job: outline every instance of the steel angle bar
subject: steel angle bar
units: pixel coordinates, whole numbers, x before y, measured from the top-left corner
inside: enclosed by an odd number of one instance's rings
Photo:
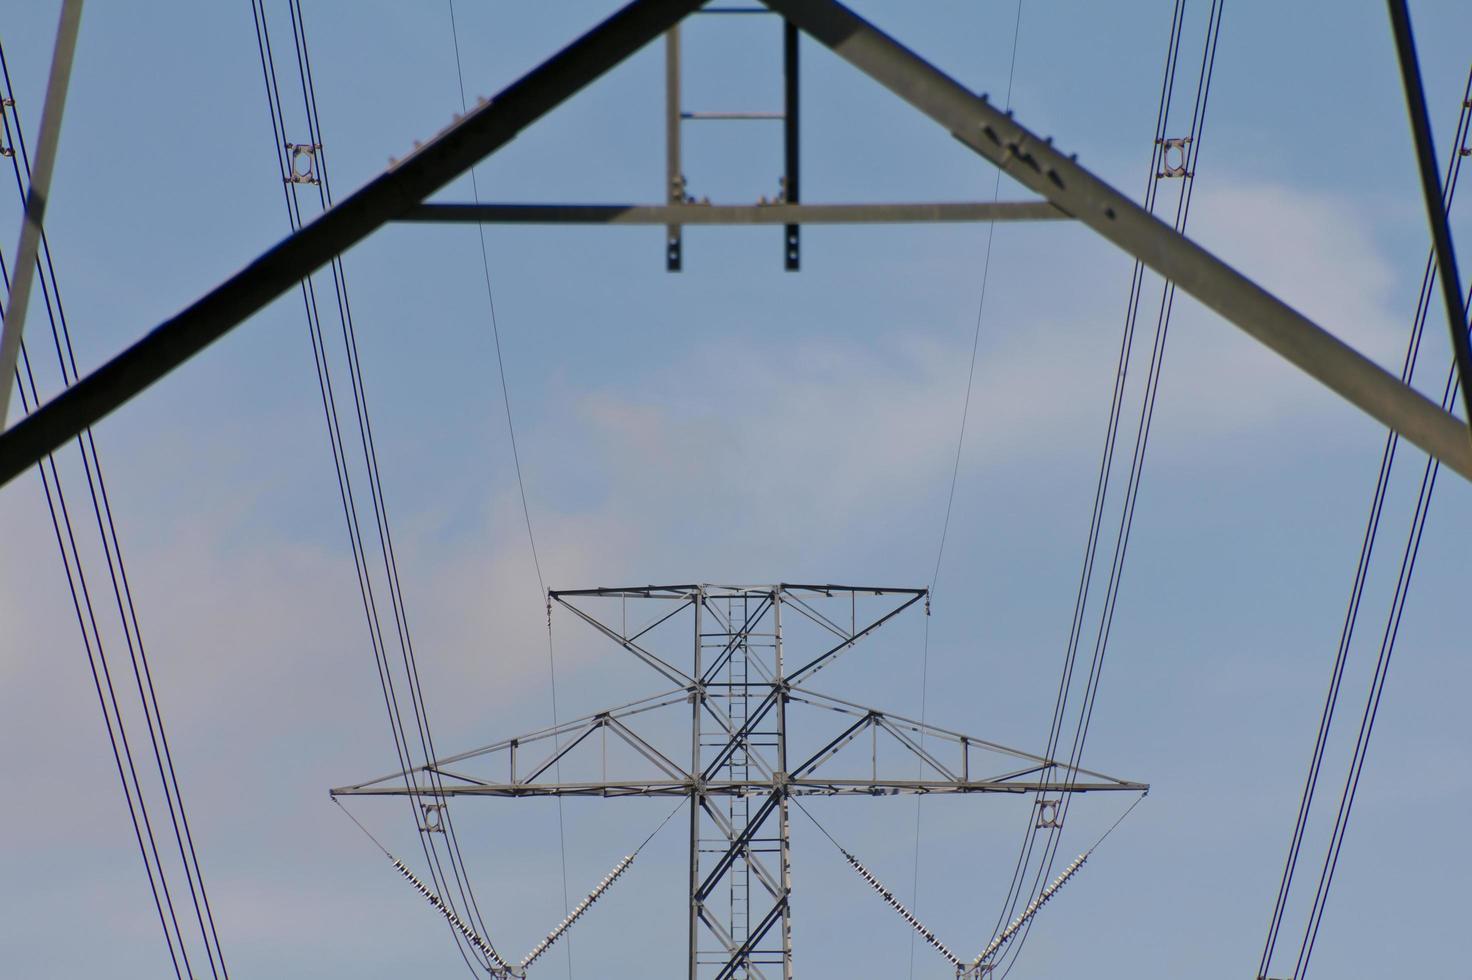
[[[570,733],[603,715],[617,720],[671,705],[687,703],[689,694],[683,687],[672,691],[668,691],[600,712],[589,714],[548,728],[502,740],[485,746],[437,759],[430,765],[437,767],[508,749],[514,744],[521,746]],[[380,778],[389,779],[402,778],[402,772]]]
[[[763,684],[773,684],[777,683],[776,677],[768,667],[768,666],[759,659],[752,659],[749,665],[756,673],[760,679],[756,682],[753,682],[751,686],[760,686]]]
[[[958,742],[964,739],[975,745],[1007,754],[1041,763],[1052,763],[1045,758],[926,723],[921,723],[909,718],[797,686],[792,686],[789,700],[857,717],[880,716],[916,732],[923,732],[928,736]]]
[[[901,730],[888,722],[883,715],[876,716],[875,723],[891,734],[900,744],[906,748],[917,758],[948,780],[954,781],[958,779],[957,775]]]
[[[751,816],[746,827],[740,829],[739,835],[733,839],[727,850],[707,875],[696,892],[697,899],[703,902],[734,862],[741,850],[747,846],[757,830],[776,810],[782,794],[779,790],[767,796],[755,814]]]
[[[1046,772],[1050,768],[1055,767],[1044,765],[1033,765],[986,778],[990,781],[1012,781],[1024,777]]]
[[[1472,343],[1469,339],[1467,317],[1449,222],[1443,199],[1443,193],[1410,16],[1405,0],[1387,0],[1408,109],[1423,193],[1437,258],[1437,267],[1448,317],[1451,341],[1468,419],[1472,422]]]
[[[528,774],[515,782],[522,784],[530,784],[548,770],[554,767],[574,749],[604,725],[604,719],[599,717],[589,724],[571,741],[554,749],[554,752]]]
[[[684,605],[679,605],[668,613],[655,619],[649,624],[626,638],[631,642],[636,641],[680,613],[684,611]]]
[[[1009,755],[1034,760],[1041,764],[1048,763],[1041,757],[1035,757],[1016,751],[1007,749],[927,723],[922,725],[901,716],[823,695],[816,695],[805,688],[793,688],[788,701],[859,718],[881,718],[892,724],[918,734],[922,733],[933,738],[959,744],[965,742],[987,749],[995,749]]]
[[[735,954],[738,945],[720,921],[703,904],[698,907],[698,919],[709,928],[712,934],[724,947],[727,955]],[[750,972],[760,980],[764,980],[764,975],[755,964],[750,964]],[[709,965],[709,961],[701,961],[703,965]]]
[[[693,688],[698,684],[693,678],[656,655],[622,636],[595,617],[556,596],[557,601],[581,619],[631,653],[637,658],[673,682]]]
[[[767,889],[775,899],[781,892],[781,886],[777,879],[762,861],[759,853],[748,848],[744,857],[748,864],[756,874],[763,887]],[[735,840],[740,832],[718,808],[710,806],[708,801],[702,800],[701,809],[732,843],[726,848],[736,847]]]
[[[891,723],[897,723],[916,731],[924,731],[928,736],[965,741],[968,745],[1023,760],[1094,778],[1116,782],[1123,782],[1115,777],[1079,767],[1069,767],[1043,756],[1010,747],[991,741],[948,730],[889,712],[885,712],[829,695],[794,686],[788,700],[801,700],[815,707],[821,707],[851,715],[870,714],[881,716]]]
[[[692,790],[692,781],[688,779],[674,780],[602,780],[536,784],[487,782],[461,786],[405,785],[369,785],[342,787],[330,790],[332,796],[482,796],[512,798],[571,796],[617,796],[688,797]],[[770,784],[762,784],[764,789],[770,790]],[[726,792],[734,792],[732,788],[726,787]]]
[[[726,763],[742,743],[749,740],[754,729],[772,710],[779,703],[778,690],[773,688],[758,705],[756,710],[746,721],[739,731],[733,734],[729,741],[716,756],[714,760],[707,765],[702,773],[702,779],[711,780],[715,772]]]
[[[323,265],[426,198],[516,137],[522,130],[656,38],[702,4],[700,0],[634,0],[587,33],[456,122],[312,222],[265,252],[236,274],[0,435],[0,486],[214,342]]]
[[[777,588],[784,593],[804,592],[831,598],[834,593],[854,593],[871,596],[904,595],[922,597],[929,593],[928,588],[876,586],[863,586],[840,584],[815,584],[781,583]]]
[[[763,596],[758,602],[755,608],[749,612],[739,632],[731,631],[731,623],[722,623],[731,634],[729,639],[711,666],[702,673],[701,681],[709,684],[716,677],[733,655],[743,637],[749,638],[753,629],[758,626],[774,604],[770,596]],[[708,602],[701,604],[720,620],[720,611]]]
[[[681,75],[681,60],[680,27],[678,23],[667,32],[665,42],[665,111],[666,141],[666,177],[665,200],[672,204],[684,202],[687,198],[682,164]],[[682,232],[677,222],[666,225],[665,253],[668,272],[680,271],[682,265]]]
[[[853,640],[853,636],[847,631],[794,594],[789,594],[788,599],[790,604],[797,612],[845,641]]]
[[[784,109],[783,113],[784,173],[782,180],[782,200],[784,204],[796,205],[801,202],[800,156],[800,114],[801,110],[800,87],[800,33],[794,24],[783,21],[783,53]],[[784,269],[797,272],[800,268],[800,224],[787,222],[784,233]]]
[[[44,215],[48,202],[66,97],[68,92],[84,0],[63,0],[38,135],[34,167],[30,170],[30,183],[24,206],[21,232],[15,256],[16,264],[0,334],[0,432],[7,421],[12,377],[15,373],[32,285],[34,281],[39,250],[42,243]]]
[[[1015,780],[1006,778],[951,780],[791,777],[783,790],[787,795],[813,795],[830,796],[920,794],[1020,793],[1039,792],[1072,793],[1125,791],[1145,792],[1149,785],[1122,781],[1097,783],[1050,779]],[[520,798],[570,796],[598,796],[689,797],[695,782],[687,780],[603,780],[537,784],[481,782],[444,787],[427,784],[355,786],[331,789],[333,796],[410,796],[427,795]],[[702,797],[745,796],[774,793],[771,780],[711,781],[701,789]]]
[[[1065,220],[1071,217],[1047,201],[1005,201],[1001,202],[959,202],[847,204],[763,204],[737,205],[699,204],[648,205],[628,204],[472,203],[428,203],[413,207],[397,220],[418,223],[454,223],[651,226],[667,225],[753,225],[934,223]]]
[[[738,733],[728,715],[714,704],[712,699],[706,698],[701,700],[708,714],[720,724],[729,741],[722,747],[722,753],[727,753],[736,747],[738,742]],[[775,777],[775,771],[761,753],[748,753],[748,762],[754,765],[765,774],[769,780]]]
[[[816,752],[791,770],[792,779],[800,778],[815,771],[849,744],[867,729],[873,726],[875,719],[870,713],[860,718]]]
[[[826,651],[788,675],[788,681],[794,683],[800,678],[808,674],[814,673],[843,652],[853,647],[856,642],[874,631],[923,598],[926,593],[922,591],[910,593],[910,598],[900,605],[853,634],[847,639]]]
[[[787,784],[788,795],[853,795],[1007,793],[1014,794],[1040,792],[1071,793],[1127,791],[1144,792],[1150,788],[1147,784],[1125,782],[1085,783],[1063,780],[1033,780],[1019,781],[977,780],[965,781],[814,778],[794,779]]]
[[[492,785],[487,779],[436,766],[429,766],[421,771],[439,777],[455,780],[466,785],[477,786]]]
[[[605,727],[612,730],[633,749],[672,778],[685,778],[688,774],[675,762],[621,722],[610,717],[604,720]]]
[[[399,781],[420,772],[435,771],[444,772],[444,767],[468,760],[570,734],[583,728],[603,715],[613,719],[622,719],[676,704],[688,703],[689,693],[684,688],[668,691],[600,712],[587,715],[529,733],[500,740],[490,744],[433,760],[425,766],[406,771],[400,771],[380,776],[346,788],[356,789],[370,787],[380,783]],[[476,777],[454,776],[474,782],[483,782]]]
[[[1468,479],[1472,479],[1472,444],[1461,421],[1153,215],[1000,110],[975,95],[835,0],[762,0],[768,6],[947,129],[952,135],[1021,183],[1087,225],[1302,370]]]
[[[607,587],[567,590],[548,590],[548,597],[558,601],[571,597],[671,599],[688,600],[700,591],[701,586],[694,584],[656,586],[652,585],[627,587]]]
[[[681,118],[685,120],[700,121],[775,121],[784,119],[783,113],[772,111],[686,111],[681,113]]]
[[[749,967],[745,960],[771,929],[779,919],[788,902],[785,894],[773,906],[738,949],[732,953],[731,958],[717,975],[716,980],[724,980],[735,975],[738,970]]]

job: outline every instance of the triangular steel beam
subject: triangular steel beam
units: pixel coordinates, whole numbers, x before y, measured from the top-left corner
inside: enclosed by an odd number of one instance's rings
[[[703,4],[705,0],[634,0],[487,102],[483,102],[348,197],[252,261],[246,267],[0,435],[0,485],[4,485],[45,456],[197,354],[325,264],[418,204],[515,138],[524,129],[657,38]]]
[[[1463,422],[1154,216],[1039,137],[834,0],[762,0],[771,9],[949,130],[955,137],[1058,208],[1094,229],[1254,338],[1463,476],[1472,481],[1472,441]],[[204,349],[327,262],[390,221],[405,217],[437,190],[512,140],[519,132],[702,6],[704,0],[634,0],[581,38],[451,126],[184,310],[0,435],[0,486]]]
[[[959,140],[1023,185],[1090,227],[1281,356],[1468,479],[1472,479],[1472,438],[1464,423],[1183,235],[1079,164],[982,97],[977,96],[835,0],[761,0],[767,6],[945,128]]]

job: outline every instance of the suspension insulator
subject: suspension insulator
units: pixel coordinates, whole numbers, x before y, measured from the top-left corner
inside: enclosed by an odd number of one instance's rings
[[[525,956],[519,964],[519,969],[523,972],[564,934],[631,864],[635,856],[631,854],[622,859],[598,884],[589,895],[570,911],[557,927],[553,930]]]
[[[514,972],[512,966],[504,960],[488,942],[457,916],[454,911],[433,892],[398,859],[393,859],[394,866],[427,901],[435,908],[476,948],[488,958],[494,972],[501,976],[510,976]]]
[[[840,848],[844,856],[860,877],[868,883],[892,909],[896,911],[921,937],[959,970],[963,970],[966,965],[940,941],[933,932],[927,928],[884,887],[882,883],[850,853]]]
[[[1025,910],[1010,923],[971,963],[969,969],[974,970],[995,955],[1016,933],[1079,869],[1087,859],[1088,853],[1080,855],[1069,865],[1027,906]]]

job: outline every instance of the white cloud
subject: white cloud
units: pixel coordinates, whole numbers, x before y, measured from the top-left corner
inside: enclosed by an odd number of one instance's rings
[[[1190,229],[1192,237],[1294,308],[1387,369],[1398,372],[1410,311],[1392,309],[1396,269],[1374,239],[1374,230],[1362,209],[1341,195],[1283,185],[1214,179],[1198,189]],[[1219,439],[1277,430],[1323,433],[1328,425],[1342,435],[1359,412],[1313,379],[1182,294],[1177,300],[1167,361],[1168,413],[1172,429],[1188,430],[1208,453]]]

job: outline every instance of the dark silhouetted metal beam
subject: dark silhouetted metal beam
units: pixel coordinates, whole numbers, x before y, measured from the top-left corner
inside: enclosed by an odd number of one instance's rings
[[[1462,422],[1156,218],[1043,140],[833,0],[763,0],[770,7],[941,124],[960,140],[1068,215],[1076,217],[1264,344],[1468,479],[1472,479],[1472,446]],[[4,434],[0,434],[0,485],[189,358],[320,266],[391,219],[400,218],[451,179],[510,140],[525,127],[697,8],[700,0],[636,0],[616,14],[297,233],[277,245],[225,283]]]
[[[224,335],[312,272],[426,198],[515,137],[523,129],[663,33],[697,7],[702,0],[635,0],[503,91],[494,100],[482,104],[327,212],[266,252],[228,280],[0,436],[0,485],[6,482]]]
[[[1449,322],[1451,341],[1468,419],[1472,420],[1472,346],[1469,342],[1467,317],[1456,259],[1437,164],[1429,117],[1409,13],[1405,0],[1387,0],[1413,135],[1418,167],[1437,259],[1437,265]]]
[[[0,432],[7,421],[12,377],[15,373],[23,335],[23,330],[42,237],[44,215],[48,201],[65,102],[70,80],[84,0],[65,0],[62,7],[42,115],[34,167],[30,173],[30,186],[25,202],[21,233],[15,256],[16,263],[0,335]]]
[[[1024,202],[762,205],[711,205],[707,204],[653,205],[611,204],[606,205],[461,203],[424,204],[410,209],[400,220],[418,222],[518,223],[594,225],[755,225],[959,222],[1065,219],[1069,216],[1047,201]]]
[[[1472,445],[1465,426],[1456,418],[1154,216],[1000,110],[974,94],[834,0],[762,0],[768,6],[949,130],[957,139],[1003,169],[1010,176],[1086,224],[1259,341],[1465,477],[1472,480]]]

